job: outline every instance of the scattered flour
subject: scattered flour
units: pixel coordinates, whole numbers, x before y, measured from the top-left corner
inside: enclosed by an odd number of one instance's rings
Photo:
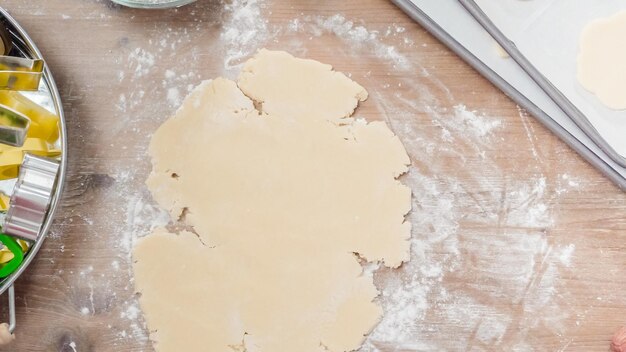
[[[128,204],[126,216],[126,221],[127,229],[120,243],[121,248],[130,259],[130,255],[134,241],[138,235],[151,233],[153,229],[167,225],[170,221],[170,216],[167,212],[148,200],[149,196],[145,193],[141,193],[128,200]]]
[[[176,73],[173,71],[169,69],[168,68],[165,72],[165,78],[169,80],[171,80],[175,78],[176,77]]]
[[[129,69],[133,72],[134,78],[139,78],[149,73],[151,69],[155,64],[155,55],[141,48],[137,48],[133,51],[132,51],[128,58],[129,62]]]
[[[378,58],[392,62],[392,68],[403,69],[407,70],[410,66],[409,61],[404,55],[400,54],[394,45],[385,44],[383,41],[384,38],[394,37],[404,32],[404,28],[394,25],[388,27],[386,31],[382,32],[374,30],[368,30],[364,25],[356,25],[353,21],[347,20],[342,14],[337,14],[329,17],[321,16],[305,16],[301,18],[297,18],[290,21],[287,27],[287,32],[309,34],[311,39],[327,34],[331,34],[336,36],[348,44],[350,48],[359,50],[365,48],[369,51],[374,53]],[[408,41],[404,44],[412,44],[412,41]]]
[[[407,92],[387,93],[385,84],[379,90],[371,92],[373,99],[391,127],[403,141],[414,163],[404,182],[412,187],[414,196],[413,212],[407,217],[413,224],[412,261],[396,272],[378,276],[385,314],[380,324],[369,336],[363,351],[396,350],[401,351],[464,350],[526,350],[526,336],[547,324],[547,332],[556,336],[565,336],[568,332],[565,322],[574,315],[559,282],[561,270],[572,266],[573,244],[557,245],[548,240],[547,231],[554,226],[557,218],[552,209],[562,192],[552,189],[542,172],[534,172],[530,178],[521,179],[514,173],[506,174],[491,155],[497,154],[497,145],[502,142],[498,132],[506,128],[502,120],[469,109],[457,101],[436,78],[425,72],[422,82],[401,81],[398,85],[412,88]],[[416,114],[426,114],[442,132],[438,136],[428,132],[415,118]],[[455,329],[454,342],[447,338],[442,329]],[[417,63],[411,63],[413,71],[424,71]],[[389,65],[394,65],[398,60],[388,58]],[[573,186],[565,184],[565,193]],[[454,106],[450,110],[440,106]]]
[[[468,111],[465,105],[460,104],[453,107],[455,113],[463,122],[468,132],[472,134],[476,137],[484,137],[493,133],[493,130],[501,126],[501,120],[489,119],[479,114],[475,111]]]
[[[459,103],[439,81],[417,62],[408,59],[397,49],[415,46],[413,39],[402,36],[406,29],[392,24],[381,30],[373,30],[340,14],[328,16],[302,16],[293,19],[284,27],[272,25],[263,17],[265,5],[261,0],[235,0],[224,6],[224,21],[220,34],[220,44],[225,55],[224,74],[235,72],[241,63],[265,44],[282,36],[314,39],[323,36],[333,36],[343,43],[348,56],[374,52],[377,59],[393,70],[406,73],[417,72],[424,82],[416,82],[413,77],[398,82],[369,80],[367,86],[380,113],[402,139],[415,163],[403,181],[412,187],[414,194],[414,210],[409,217],[414,229],[412,244],[413,260],[396,272],[370,270],[374,275],[382,293],[380,300],[385,312],[381,322],[368,338],[363,351],[397,350],[402,351],[439,350],[463,346],[467,349],[502,346],[523,347],[528,333],[542,323],[550,323],[554,334],[565,334],[563,321],[570,316],[558,294],[559,271],[572,265],[573,245],[554,245],[547,240],[546,230],[555,225],[555,214],[550,210],[559,193],[552,192],[544,175],[539,173],[526,180],[519,180],[513,175],[507,175],[493,162],[494,144],[500,140],[498,133],[505,128],[503,120],[474,111]],[[169,222],[168,214],[157,208],[145,193],[135,190],[127,202],[127,228],[120,247],[129,253],[135,238]],[[164,71],[162,85],[168,107],[175,110],[192,80],[207,78],[193,72],[179,74],[180,66]],[[154,41],[152,51],[157,58],[166,53],[160,49],[185,43],[166,34],[163,39]],[[416,124],[415,114],[425,114],[442,132],[434,137]],[[457,325],[461,341],[449,341],[436,330],[445,324]],[[129,303],[121,316],[132,321],[140,315],[135,301]],[[130,57],[132,80],[139,76],[135,56],[140,57],[141,50]],[[287,44],[296,53],[305,54],[305,43]],[[471,155],[480,155],[479,164],[466,165]],[[447,100],[437,99],[431,89],[443,92]],[[446,172],[451,166],[463,171],[456,176]],[[119,332],[120,339],[137,335],[124,330]],[[409,87],[408,93],[401,93],[392,86]],[[516,325],[522,326],[518,331],[510,331]],[[142,62],[140,72],[149,65]],[[362,77],[370,80],[370,72]],[[564,183],[565,190],[573,185]]]
[[[261,47],[260,45],[269,38],[268,21],[263,15],[262,10],[265,6],[264,2],[257,0],[233,0],[232,2],[223,4],[227,16],[220,37],[221,41],[226,44],[225,69],[230,70],[236,69],[249,56]]]
[[[168,89],[167,94],[167,100],[170,106],[176,108],[180,106],[182,101],[180,94],[179,89],[175,87],[172,87]]]
[[[308,42],[327,36],[338,42],[339,57],[356,57],[373,53],[377,63],[385,64],[383,71],[399,73],[400,78],[373,77],[371,70],[353,78],[366,86],[372,95],[369,101],[403,141],[414,163],[403,181],[413,189],[413,211],[407,219],[413,223],[412,261],[398,270],[391,271],[373,266],[365,269],[366,275],[373,275],[381,291],[380,301],[386,314],[367,340],[362,351],[509,350],[531,350],[525,340],[529,333],[544,326],[548,335],[565,336],[568,331],[564,323],[573,316],[566,302],[567,294],[559,283],[561,272],[575,265],[575,244],[551,242],[547,233],[558,224],[558,214],[553,210],[560,196],[579,186],[579,181],[564,172],[556,186],[539,170],[527,178],[521,178],[509,169],[505,171],[493,160],[506,126],[503,119],[472,110],[453,97],[445,86],[414,58],[402,54],[405,50],[418,51],[427,43],[415,43],[404,27],[393,24],[373,26],[337,13],[326,16],[301,15],[288,21],[286,25],[274,25],[267,20],[268,6],[263,0],[234,0],[219,2],[220,22],[209,22],[210,11],[199,8],[192,22],[184,26],[159,28],[140,41],[120,41],[123,48],[118,59],[119,70],[112,78],[129,89],[111,93],[119,123],[111,125],[111,133],[131,132],[139,144],[127,146],[137,156],[133,159],[120,158],[119,165],[112,165],[114,185],[103,204],[113,204],[123,198],[122,211],[117,215],[125,221],[114,228],[120,235],[114,245],[120,255],[111,261],[111,269],[121,278],[126,296],[115,298],[116,312],[128,325],[111,328],[120,340],[148,342],[139,306],[134,298],[130,254],[135,239],[171,222],[168,213],[156,207],[142,183],[150,170],[146,150],[152,130],[180,105],[185,93],[207,76],[208,69],[196,62],[206,51],[223,53],[224,64],[215,75],[232,75],[249,56],[268,43],[276,43],[298,55],[306,56]],[[83,315],[96,314],[93,301],[112,294],[105,282],[85,289],[85,300],[80,311]],[[520,118],[526,129],[537,162],[541,163],[532,126],[520,110]],[[220,24],[219,39],[209,42],[202,37],[208,26]],[[455,326],[460,340],[450,342],[439,328]],[[81,276],[84,281],[97,282],[88,267]],[[182,48],[190,55],[174,59],[177,50]],[[177,63],[168,69],[156,68],[163,63]],[[88,18],[100,18],[100,13],[88,13]]]
[[[572,261],[572,256],[576,248],[574,244],[570,244],[558,249],[558,258],[562,265],[566,266],[567,267],[571,267],[572,264],[571,259]]]
[[[136,305],[130,305],[127,309],[126,311],[121,313],[121,318],[126,319],[132,320],[136,320],[139,316],[141,312],[140,308]]]
[[[567,185],[570,187],[579,187],[580,185],[579,181],[578,181],[574,178],[571,176],[567,174],[562,174],[561,177],[562,180],[566,181]]]

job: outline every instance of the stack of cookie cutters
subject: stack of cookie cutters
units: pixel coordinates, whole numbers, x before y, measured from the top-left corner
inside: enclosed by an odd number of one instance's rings
[[[66,132],[64,115],[58,90],[51,74],[39,50],[24,30],[4,9],[0,7],[0,80],[0,188],[5,192],[12,187],[10,198],[0,194],[0,243],[0,294],[8,292],[9,331],[13,332],[16,326],[14,282],[25,270],[37,254],[48,232],[59,201],[65,176],[66,154]]]
[[[0,25],[0,35],[2,44],[0,54],[0,90],[25,91],[37,91],[42,77],[44,65],[44,61],[40,59],[33,59],[14,56],[9,56],[13,48],[13,43],[10,39],[10,34],[8,30]],[[0,104],[0,142],[12,146],[21,147],[25,142],[27,132],[31,124],[31,119],[20,112],[4,104]]]

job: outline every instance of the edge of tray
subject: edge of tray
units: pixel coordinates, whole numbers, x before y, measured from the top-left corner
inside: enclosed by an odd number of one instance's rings
[[[515,45],[513,42],[508,39],[473,0],[458,0],[461,4],[470,14],[515,61],[557,105],[605,154],[620,166],[626,167],[626,157],[617,152],[602,136],[584,114],[529,61]]]
[[[422,11],[409,0],[390,0],[410,17],[431,33],[435,37],[464,60],[467,63],[507,95],[512,100],[526,110],[545,126],[549,130],[556,135],[592,165],[624,191],[626,191],[626,179],[609,166],[600,158],[550,117],[542,110],[523,95],[459,43]]]

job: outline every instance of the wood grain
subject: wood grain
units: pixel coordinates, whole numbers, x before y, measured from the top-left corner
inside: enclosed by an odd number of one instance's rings
[[[311,1],[274,0],[263,4],[263,14],[271,28],[283,28],[261,45],[333,64],[338,70],[349,73],[373,94],[357,113],[370,120],[385,118],[408,146],[414,170],[452,199],[457,216],[458,255],[451,252],[444,242],[433,242],[428,254],[445,265],[447,257],[457,256],[455,267],[446,267],[440,286],[447,289],[448,300],[431,300],[425,314],[413,328],[424,348],[398,346],[388,341],[377,344],[381,351],[529,351],[606,351],[611,333],[626,321],[626,298],[621,294],[626,288],[626,195],[506,97],[389,2],[381,0]],[[184,96],[186,86],[220,75],[233,76],[233,71],[223,69],[228,46],[219,38],[230,16],[222,2],[205,0],[175,11],[143,11],[122,8],[105,0],[54,0],[38,1],[6,0],[1,4],[20,22],[39,45],[59,85],[67,114],[69,134],[69,172],[63,204],[55,226],[37,259],[17,283],[18,326],[16,343],[0,351],[151,351],[141,316],[136,310],[127,240],[137,234],[146,233],[151,216],[137,199],[150,199],[142,184],[151,167],[145,153],[151,132],[177,108],[168,102],[168,89],[174,84]],[[508,244],[488,252],[476,251],[475,244],[508,232],[545,240],[546,250],[532,258],[534,268],[525,292],[512,292],[505,280],[489,271],[491,263],[501,263]],[[286,32],[293,19],[338,14],[380,36],[380,43],[393,47],[411,63],[411,70],[397,69],[371,47],[353,47],[330,32],[319,36]],[[507,195],[522,183],[543,178],[547,184],[541,200],[547,206],[552,222],[537,229],[498,222],[512,213]],[[458,137],[452,145],[441,140],[446,113],[460,105],[501,122],[493,138],[476,145]],[[561,266],[548,303],[529,317],[531,296],[547,274],[546,259],[552,251],[570,245],[576,247],[569,266]],[[500,337],[490,342],[479,337],[480,326],[494,310],[506,315],[508,323]],[[407,115],[388,110],[386,117],[381,115],[381,100],[388,96],[422,103]],[[462,306],[454,297],[471,297],[476,306],[465,307],[473,317],[485,313],[480,320],[452,320],[447,312]],[[431,152],[412,147],[410,135],[403,135],[403,125],[434,144]],[[169,68],[180,74],[193,71],[194,77],[168,84],[164,72]],[[154,64],[146,64],[146,73],[137,75],[138,55],[153,55]],[[413,212],[430,211],[437,205],[422,197]],[[404,177],[414,192],[424,192],[425,187],[413,178]],[[376,277],[381,289],[392,272],[383,269]],[[383,36],[392,24],[404,30],[400,36]],[[484,213],[496,214],[496,220],[488,222],[474,220]],[[418,227],[417,236],[428,236],[426,229]],[[442,113],[443,119],[432,118],[433,109]],[[423,92],[433,95],[428,105]]]

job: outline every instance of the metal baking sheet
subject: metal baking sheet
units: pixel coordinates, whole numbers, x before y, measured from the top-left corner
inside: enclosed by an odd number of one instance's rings
[[[64,114],[59,93],[55,82],[49,69],[46,64],[43,73],[43,77],[38,91],[34,92],[23,92],[26,96],[52,112],[56,113],[60,117],[58,147],[62,152],[59,158],[60,164],[57,186],[54,192],[49,210],[40,231],[39,240],[35,242],[25,257],[23,262],[19,269],[10,276],[0,282],[0,294],[4,293],[25,270],[33,260],[41,247],[52,223],[62,192],[66,173],[67,153],[67,134]],[[44,59],[40,51],[26,32],[9,14],[6,10],[0,7],[0,21],[8,27],[15,50],[17,50],[21,56],[33,59]],[[14,180],[8,180],[0,187],[4,190],[10,190]]]
[[[472,13],[478,20],[487,26],[487,30],[492,34],[499,32],[502,36],[499,40],[511,55],[540,85],[586,134],[613,159],[622,166],[626,165],[626,111],[611,109],[605,106],[592,94],[584,89],[576,79],[576,58],[578,54],[580,33],[588,23],[595,19],[608,17],[626,9],[626,5],[623,1],[609,0],[598,2],[586,0],[541,0],[533,1],[503,0],[495,2],[490,0],[462,1],[466,7],[478,9]]]
[[[526,73],[514,60],[504,58],[499,55],[492,37],[457,0],[391,0],[399,7],[504,92],[513,100],[528,111],[550,130],[621,188],[626,191],[626,169],[611,158],[575,123],[561,109]]]

